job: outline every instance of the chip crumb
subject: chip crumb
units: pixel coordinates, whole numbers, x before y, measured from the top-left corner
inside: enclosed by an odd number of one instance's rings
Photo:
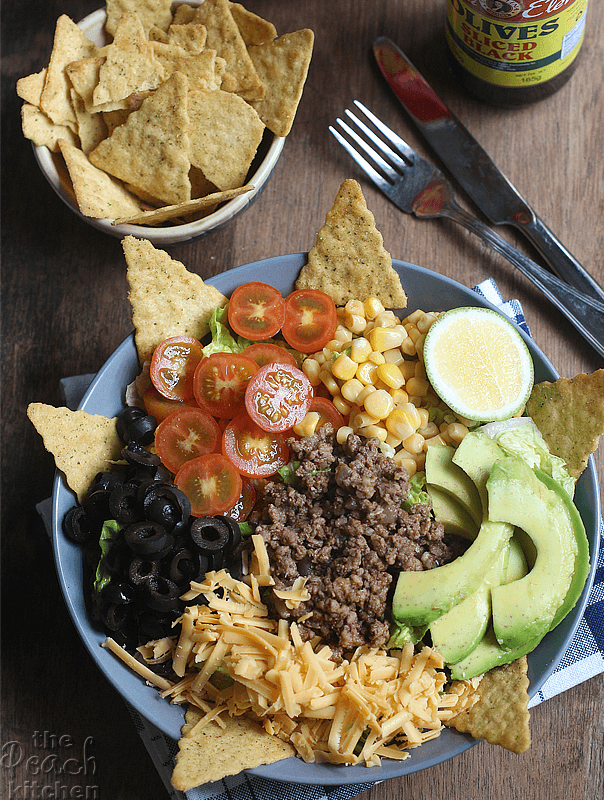
[[[316,243],[309,253],[308,262],[302,269],[296,283],[296,288],[312,288],[321,290],[330,295],[338,306],[344,306],[349,299],[365,300],[371,297],[378,297],[386,308],[405,308],[408,302],[397,272],[393,269],[391,255],[384,249],[382,236],[376,227],[374,216],[368,208],[359,183],[355,180],[347,179],[341,184],[333,205],[326,217],[325,223],[317,235]]]
[[[478,700],[468,709],[445,721],[445,725],[452,727],[463,733],[468,733],[477,739],[483,738],[491,744],[497,744],[514,753],[521,754],[529,748],[531,739],[529,726],[530,718],[528,707],[528,691],[529,681],[527,675],[528,666],[527,657],[523,657],[515,661],[495,668],[484,674],[475,690]]]

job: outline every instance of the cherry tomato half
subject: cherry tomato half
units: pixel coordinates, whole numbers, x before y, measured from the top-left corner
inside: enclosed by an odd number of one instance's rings
[[[313,394],[313,388],[308,379],[300,369],[284,364],[268,364],[263,367],[251,378],[245,393],[245,407],[252,420],[263,430],[271,432],[281,432],[289,430],[303,419],[309,409]]]
[[[217,451],[221,440],[221,431],[215,419],[201,409],[185,406],[166,417],[157,428],[155,436],[155,448],[162,462],[171,472],[176,473],[182,467],[185,462],[205,454]]]
[[[254,360],[241,354],[225,353],[214,353],[199,363],[195,373],[193,385],[195,398],[199,407],[216,417],[230,419],[245,411],[245,392],[249,381],[258,370],[258,365]]]
[[[191,514],[195,517],[222,514],[234,506],[241,494],[242,488],[242,479],[234,466],[226,457],[219,453],[210,453],[186,462],[177,473],[174,480],[175,485],[185,492],[191,503]]]
[[[160,343],[155,350],[151,360],[150,375],[153,384],[160,394],[169,399],[184,401],[194,400],[193,379],[196,368],[203,357],[203,348],[199,341],[193,337],[183,336],[175,336],[167,339]]]
[[[274,474],[277,470],[288,462],[289,452],[284,434],[267,431],[261,428],[246,414],[242,414],[230,422],[225,429],[222,440],[222,452],[236,467],[241,474],[250,477],[267,477]]]
[[[246,478],[242,478],[242,491],[239,499],[232,508],[224,514],[237,522],[243,522],[247,519],[253,508],[256,500],[256,491],[250,482]]]
[[[284,301],[279,291],[266,283],[258,282],[249,282],[237,288],[232,292],[228,307],[228,318],[231,328],[238,334],[253,341],[267,339],[275,335],[281,328],[284,318]]]
[[[309,411],[319,413],[321,417],[317,426],[317,430],[323,426],[327,422],[332,425],[334,432],[346,424],[343,416],[331,401],[323,397],[314,396],[311,402]]]
[[[185,406],[184,402],[176,400],[171,400],[161,395],[152,384],[142,393],[142,398],[147,414],[154,416],[159,424],[168,416],[175,411]]]
[[[282,335],[290,346],[294,349],[304,353],[313,353],[322,349],[334,336],[337,324],[337,315],[335,303],[331,297],[322,291],[311,289],[300,289],[291,293],[285,300],[285,318],[282,328]]]
[[[243,354],[253,359],[261,367],[274,362],[290,364],[292,366],[297,366],[297,361],[290,351],[276,344],[268,342],[257,342],[247,347],[243,350]]]

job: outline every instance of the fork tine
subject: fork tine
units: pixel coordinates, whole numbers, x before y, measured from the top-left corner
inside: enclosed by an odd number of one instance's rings
[[[380,174],[374,168],[358,151],[354,149],[350,143],[332,126],[329,126],[329,129],[336,139],[344,148],[357,164],[377,186],[385,192],[390,186],[389,182]],[[342,124],[341,120],[336,120]]]
[[[409,165],[381,139],[348,109],[344,110],[348,116],[377,148],[381,153],[385,154],[400,171],[406,170]],[[351,131],[351,134],[363,149],[369,152],[365,142]],[[393,174],[389,177],[395,178],[396,174],[390,169]],[[388,163],[382,162],[387,167],[389,167]],[[340,121],[340,125],[345,124]],[[371,150],[368,154],[372,155]]]
[[[343,130],[358,146],[377,166],[388,179],[392,182],[398,177],[397,173],[389,163],[383,159],[381,155],[370,147],[355,131],[342,120],[338,118],[337,121]],[[397,162],[401,160],[386,146],[388,153],[392,155]],[[353,120],[357,121],[355,117],[346,110]]]
[[[384,136],[399,152],[399,153],[412,161],[416,153],[406,142],[387,126],[359,101],[355,100],[353,102]]]

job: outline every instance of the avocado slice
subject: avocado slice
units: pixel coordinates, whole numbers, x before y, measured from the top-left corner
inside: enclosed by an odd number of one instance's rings
[[[514,649],[509,650],[502,647],[497,640],[492,626],[489,625],[483,638],[468,656],[451,667],[451,679],[456,680],[468,679],[483,674],[493,668],[513,661],[532,651],[538,644],[540,640],[528,640],[522,645]]]
[[[433,646],[449,665],[457,663],[467,657],[475,648],[484,636],[491,617],[491,586],[499,585],[506,575],[509,555],[509,547],[504,547],[484,577],[478,589],[433,622],[430,627]]]
[[[392,604],[392,614],[399,623],[412,627],[430,624],[464,599],[478,588],[486,573],[509,540],[513,529],[509,525],[497,522],[484,521],[476,539],[464,553],[452,562],[430,570],[415,572],[401,572],[398,577]]]
[[[561,485],[549,475],[539,469],[535,468],[535,474],[549,489],[557,493],[565,503],[570,516],[577,546],[577,550],[571,586],[562,604],[558,609],[554,617],[550,630],[560,623],[576,604],[581,595],[590,570],[589,544],[581,517],[572,499]]]
[[[464,438],[453,455],[453,463],[461,468],[475,484],[481,500],[484,516],[488,518],[488,505],[487,482],[493,464],[499,459],[505,457],[504,451],[489,436],[479,431],[471,431]]]
[[[449,494],[434,485],[428,485],[427,490],[431,500],[435,519],[443,524],[446,533],[454,534],[466,539],[474,540],[478,534],[479,527],[461,504]]]
[[[445,445],[435,445],[427,449],[425,468],[428,492],[432,484],[456,500],[475,522],[477,526],[481,525],[483,518],[482,503],[477,489],[473,482],[460,467],[453,463],[455,448]]]
[[[528,573],[529,569],[527,559],[518,535],[519,531],[516,528],[510,540],[509,555],[507,567],[504,577],[501,583],[506,584],[522,578]]]
[[[577,545],[569,512],[563,499],[538,479],[533,470],[519,459],[508,457],[496,462],[493,466],[487,483],[490,519],[520,527],[531,537],[537,549],[537,557],[533,568],[524,578],[495,588],[492,592],[493,627],[497,639],[505,649],[523,648],[527,641],[538,642],[550,628],[556,613],[570,590],[577,551]]]

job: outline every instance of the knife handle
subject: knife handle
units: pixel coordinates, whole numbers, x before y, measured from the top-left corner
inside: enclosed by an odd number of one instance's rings
[[[563,245],[555,235],[530,208],[531,216],[527,219],[514,219],[507,221],[523,233],[542,255],[555,274],[568,284],[597,300],[604,302],[604,290]]]
[[[574,326],[597,352],[604,358],[604,302],[589,297],[549,272],[526,256],[486,225],[452,200],[443,207],[443,216],[447,216],[465,227],[484,241],[508,260],[543,293]]]

